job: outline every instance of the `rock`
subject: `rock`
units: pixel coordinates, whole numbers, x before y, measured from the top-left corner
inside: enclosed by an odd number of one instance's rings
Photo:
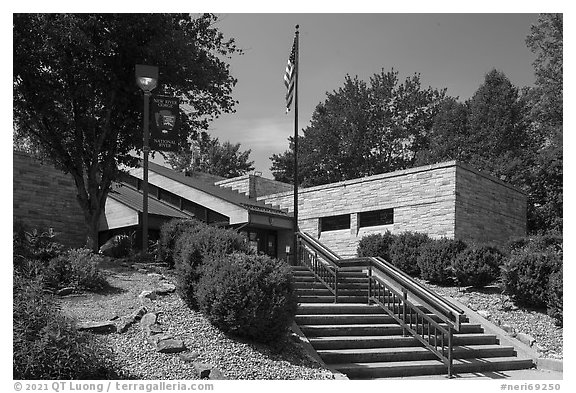
[[[157,352],[164,353],[176,353],[181,352],[186,350],[186,348],[183,341],[178,339],[166,339],[157,341],[156,348]]]
[[[74,289],[73,287],[66,287],[61,289],[56,292],[56,295],[61,296],[65,296],[73,293]]]
[[[116,326],[113,322],[107,321],[102,322],[85,322],[77,324],[77,330],[82,331],[88,331],[94,333],[103,333],[101,334],[113,333],[117,330]]]
[[[515,330],[512,326],[505,324],[504,324],[500,326],[500,327],[509,334],[515,334]]]
[[[527,334],[523,333],[519,333],[516,335],[516,339],[529,346],[531,346],[536,342],[535,338]]]
[[[147,313],[141,318],[140,325],[145,328],[148,328],[153,325],[156,324],[157,320],[157,315],[154,313]]]
[[[153,292],[159,295],[166,295],[172,293],[176,290],[176,286],[174,284],[166,283],[161,287],[157,288],[153,290]]]
[[[158,273],[148,273],[147,276],[154,278],[162,279],[162,275]]]
[[[156,300],[157,296],[155,292],[153,291],[142,291],[138,297],[142,300],[143,299],[147,299],[145,298],[152,300]]]
[[[188,352],[184,353],[180,353],[179,356],[182,361],[187,362],[194,362],[200,355],[196,352]]]
[[[147,337],[147,342],[155,347],[156,347],[159,341],[173,339],[173,337],[167,334],[154,334]]]
[[[148,335],[159,334],[163,332],[161,325],[157,323],[154,323],[148,327],[147,332]]]
[[[477,313],[482,317],[486,319],[489,319],[491,316],[490,312],[489,312],[485,310],[478,310]]]
[[[470,303],[466,306],[469,308],[474,311],[478,310],[477,309],[477,308],[474,304]]]
[[[226,379],[220,370],[219,370],[210,364],[203,363],[199,362],[194,362],[193,365],[200,379]]]

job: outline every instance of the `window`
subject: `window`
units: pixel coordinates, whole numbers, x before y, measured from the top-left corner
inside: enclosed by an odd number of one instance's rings
[[[321,232],[330,231],[345,229],[350,229],[350,214],[346,214],[344,215],[340,215],[327,217],[323,217],[320,219],[321,225]]]
[[[384,225],[394,224],[394,212],[392,208],[386,209],[359,213],[359,227],[364,227]]]

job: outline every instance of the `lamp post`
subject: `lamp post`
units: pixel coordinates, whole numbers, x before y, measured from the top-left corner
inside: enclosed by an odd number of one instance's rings
[[[144,93],[143,133],[143,183],[142,187],[143,195],[142,237],[142,252],[147,254],[148,246],[148,166],[149,144],[149,100],[152,90],[157,87],[158,77],[158,67],[146,65],[136,65],[135,72],[136,80],[137,84]]]

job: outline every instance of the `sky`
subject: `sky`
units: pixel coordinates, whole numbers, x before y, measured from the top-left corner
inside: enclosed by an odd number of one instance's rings
[[[285,114],[285,90],[283,76],[293,40],[296,24],[300,25],[299,88],[299,108],[298,127],[300,131],[308,126],[315,107],[326,100],[326,94],[341,87],[347,74],[368,82],[371,76],[382,71],[397,70],[401,81],[415,73],[420,73],[422,88],[447,88],[447,94],[465,100],[471,97],[482,83],[486,74],[494,68],[505,73],[514,85],[521,87],[534,85],[533,63],[535,56],[525,45],[525,40],[538,16],[534,13],[480,14],[401,14],[379,13],[272,13],[268,14],[248,13],[216,13],[219,17],[216,27],[228,38],[233,38],[244,53],[226,60],[230,65],[230,72],[238,81],[232,94],[238,102],[235,113],[224,114],[213,122],[208,132],[222,142],[241,143],[241,150],[251,149],[250,159],[255,161],[255,169],[270,178],[271,156],[288,150],[288,137],[294,134],[294,113]]]

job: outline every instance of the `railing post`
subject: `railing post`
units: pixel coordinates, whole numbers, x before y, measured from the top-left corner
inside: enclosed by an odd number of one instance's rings
[[[335,298],[334,303],[338,303],[338,269],[336,269],[335,272]]]
[[[372,291],[372,267],[373,266],[369,265],[368,270],[368,290],[367,303],[370,304],[370,300]]]
[[[449,330],[448,337],[448,378],[452,378],[453,376],[453,344],[452,346],[453,338],[453,330],[451,326],[448,326],[448,332]]]
[[[407,322],[406,321],[407,307],[406,302],[408,298],[408,296],[406,288],[402,287],[403,300],[402,303],[402,319],[404,323],[404,325],[405,326]],[[403,336],[405,337],[408,335],[405,327],[403,329]]]

